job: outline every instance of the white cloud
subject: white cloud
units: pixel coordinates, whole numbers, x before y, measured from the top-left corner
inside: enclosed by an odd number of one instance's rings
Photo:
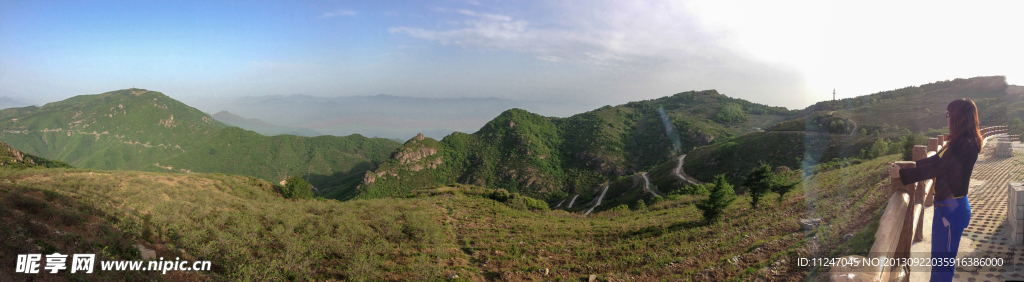
[[[320,16],[319,18],[329,18],[341,16],[354,16],[358,13],[357,12],[350,10],[339,10],[331,12],[327,12]]]
[[[432,9],[436,12],[455,16],[456,22],[452,28],[392,27],[389,32],[435,42],[444,45],[479,50],[509,50],[531,54],[533,58],[549,63],[585,66],[600,72],[585,72],[589,78],[581,80],[602,85],[597,91],[583,91],[576,95],[600,96],[618,102],[658,97],[682,91],[716,89],[728,95],[766,104],[799,107],[807,105],[802,94],[803,76],[784,64],[766,62],[746,53],[722,46],[731,43],[729,33],[711,32],[702,26],[683,3],[634,1],[624,2],[593,2],[583,5],[553,1],[536,10],[550,12],[549,17],[526,13],[530,18],[507,14],[498,14],[469,10]],[[438,22],[453,19],[446,16]]]
[[[539,59],[547,61],[569,61],[603,67],[629,67],[635,63],[649,63],[684,57],[700,58],[708,54],[706,49],[714,47],[714,36],[705,33],[691,21],[681,5],[664,5],[633,2],[625,2],[607,6],[591,5],[588,9],[577,6],[555,7],[568,10],[561,19],[532,21],[507,15],[495,14],[462,9],[453,11],[465,18],[461,21],[457,21],[454,29],[428,29],[416,27],[392,27],[389,32],[437,42],[441,44],[488,50],[512,50],[533,53]],[[447,13],[453,12],[446,9],[433,9],[438,12]]]

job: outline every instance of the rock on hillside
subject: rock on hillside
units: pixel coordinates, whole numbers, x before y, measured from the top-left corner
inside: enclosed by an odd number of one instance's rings
[[[46,159],[26,154],[19,150],[12,148],[5,143],[0,142],[0,167],[26,168],[35,167],[71,168],[71,166],[65,163]]]

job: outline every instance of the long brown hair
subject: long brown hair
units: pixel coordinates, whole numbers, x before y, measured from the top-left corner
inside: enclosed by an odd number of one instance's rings
[[[973,139],[978,147],[980,153],[982,145],[983,139],[979,129],[980,125],[977,107],[973,100],[966,98],[953,100],[947,107],[947,111],[950,119],[950,144],[960,138],[966,138]]]

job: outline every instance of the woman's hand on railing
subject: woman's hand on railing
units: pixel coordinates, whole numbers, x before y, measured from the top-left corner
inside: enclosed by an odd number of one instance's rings
[[[889,164],[891,165],[889,170],[889,174],[891,178],[900,178],[900,176],[899,172],[901,168],[896,164],[891,162]]]

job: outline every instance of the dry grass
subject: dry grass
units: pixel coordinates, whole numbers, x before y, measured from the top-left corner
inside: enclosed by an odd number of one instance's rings
[[[742,196],[727,210],[722,222],[707,226],[693,204],[704,196],[687,196],[650,205],[650,212],[610,210],[588,216],[562,211],[533,211],[487,198],[487,189],[463,186],[437,189],[420,193],[414,198],[347,201],[288,200],[277,195],[269,182],[245,177],[204,174],[187,175],[119,171],[48,170],[0,171],[0,194],[6,202],[0,216],[17,224],[0,228],[0,235],[16,238],[38,238],[37,245],[49,244],[60,252],[104,252],[107,259],[138,259],[130,246],[139,243],[156,250],[159,256],[213,261],[213,272],[161,277],[170,279],[412,281],[443,280],[455,273],[467,281],[575,280],[594,274],[606,281],[634,280],[643,281],[800,280],[813,270],[796,266],[797,258],[813,256],[823,250],[807,247],[807,241],[826,250],[837,249],[843,234],[860,229],[885,192],[876,188],[883,160],[820,173],[805,180],[805,189],[795,191],[779,204],[773,194],[759,209],[751,211],[748,197]],[[56,228],[81,241],[95,242],[90,249],[59,243],[62,237],[42,236]],[[797,219],[820,215],[828,224],[813,232],[800,231]],[[7,246],[5,254],[31,252]],[[30,222],[45,217],[45,225]]]

